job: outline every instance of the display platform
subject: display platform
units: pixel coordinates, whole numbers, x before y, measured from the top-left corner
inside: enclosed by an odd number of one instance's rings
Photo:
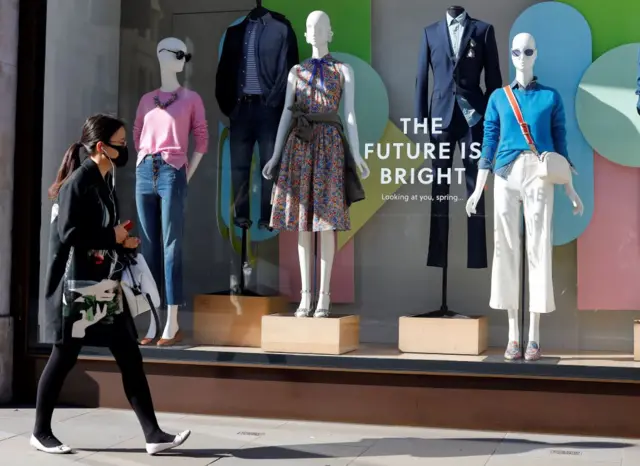
[[[640,361],[640,320],[634,320],[634,348],[633,357],[634,361]]]
[[[262,340],[261,347],[263,351],[271,352],[313,354],[339,355],[355,351],[359,346],[359,331],[360,317],[353,315],[333,315],[326,318],[298,318],[292,315],[284,314],[274,314],[262,317]]]
[[[489,331],[488,316],[470,316],[466,318],[439,318],[429,317],[425,314],[399,317],[399,350],[408,353],[423,353],[465,355],[480,355],[488,349],[488,335]]]
[[[206,294],[196,295],[194,299],[194,306],[193,339],[195,344],[247,347],[260,347],[261,341],[262,318],[267,315],[284,312],[287,308],[287,301],[281,297],[242,296],[231,295],[226,294]]]

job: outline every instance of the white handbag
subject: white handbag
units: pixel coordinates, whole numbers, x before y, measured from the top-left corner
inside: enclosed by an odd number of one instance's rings
[[[570,183],[572,179],[572,170],[567,158],[558,153],[546,151],[541,154],[538,151],[531,135],[529,127],[524,120],[523,116],[511,86],[505,86],[504,89],[515,116],[530,149],[540,160],[537,176],[543,180],[553,184],[557,184],[564,185]]]
[[[156,322],[156,329],[159,329],[159,317],[157,313],[157,309],[160,304],[160,296],[155,281],[145,260],[140,253],[122,260],[126,263],[121,280],[121,287],[130,312],[133,318],[150,311],[152,312],[152,317]]]

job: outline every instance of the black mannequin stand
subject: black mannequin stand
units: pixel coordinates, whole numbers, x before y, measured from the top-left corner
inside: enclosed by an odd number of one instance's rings
[[[442,269],[441,294],[441,305],[440,309],[426,313],[422,317],[435,318],[468,318],[468,317],[450,310],[447,305],[448,285],[448,267],[446,264]],[[444,248],[448,255],[448,235],[447,235]]]
[[[252,269],[248,257],[248,231],[251,226],[251,223],[244,223],[239,226],[242,232],[241,239],[241,254],[238,273],[239,280],[238,285],[235,289],[231,289],[229,295],[247,296],[251,296],[255,297],[259,295],[247,289],[247,279],[246,277],[251,275]]]

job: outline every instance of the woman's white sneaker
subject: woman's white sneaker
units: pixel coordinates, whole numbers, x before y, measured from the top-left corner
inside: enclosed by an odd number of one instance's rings
[[[34,448],[42,452],[50,454],[68,454],[72,452],[72,449],[66,445],[62,444],[50,447],[43,445],[41,441],[37,439],[33,434],[30,439],[30,445]]]
[[[186,430],[178,434],[177,434],[172,442],[162,443],[146,443],[146,450],[148,454],[153,455],[175,448],[181,446],[189,437],[192,431]]]

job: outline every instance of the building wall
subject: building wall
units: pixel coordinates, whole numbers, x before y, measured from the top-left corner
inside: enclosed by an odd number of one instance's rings
[[[19,0],[0,0],[0,94],[2,101],[0,108],[0,168],[0,227],[0,295],[0,404],[9,401],[12,395],[13,337],[13,327],[10,312],[11,237],[13,205],[13,162],[15,142],[15,121],[17,77],[18,13]]]

